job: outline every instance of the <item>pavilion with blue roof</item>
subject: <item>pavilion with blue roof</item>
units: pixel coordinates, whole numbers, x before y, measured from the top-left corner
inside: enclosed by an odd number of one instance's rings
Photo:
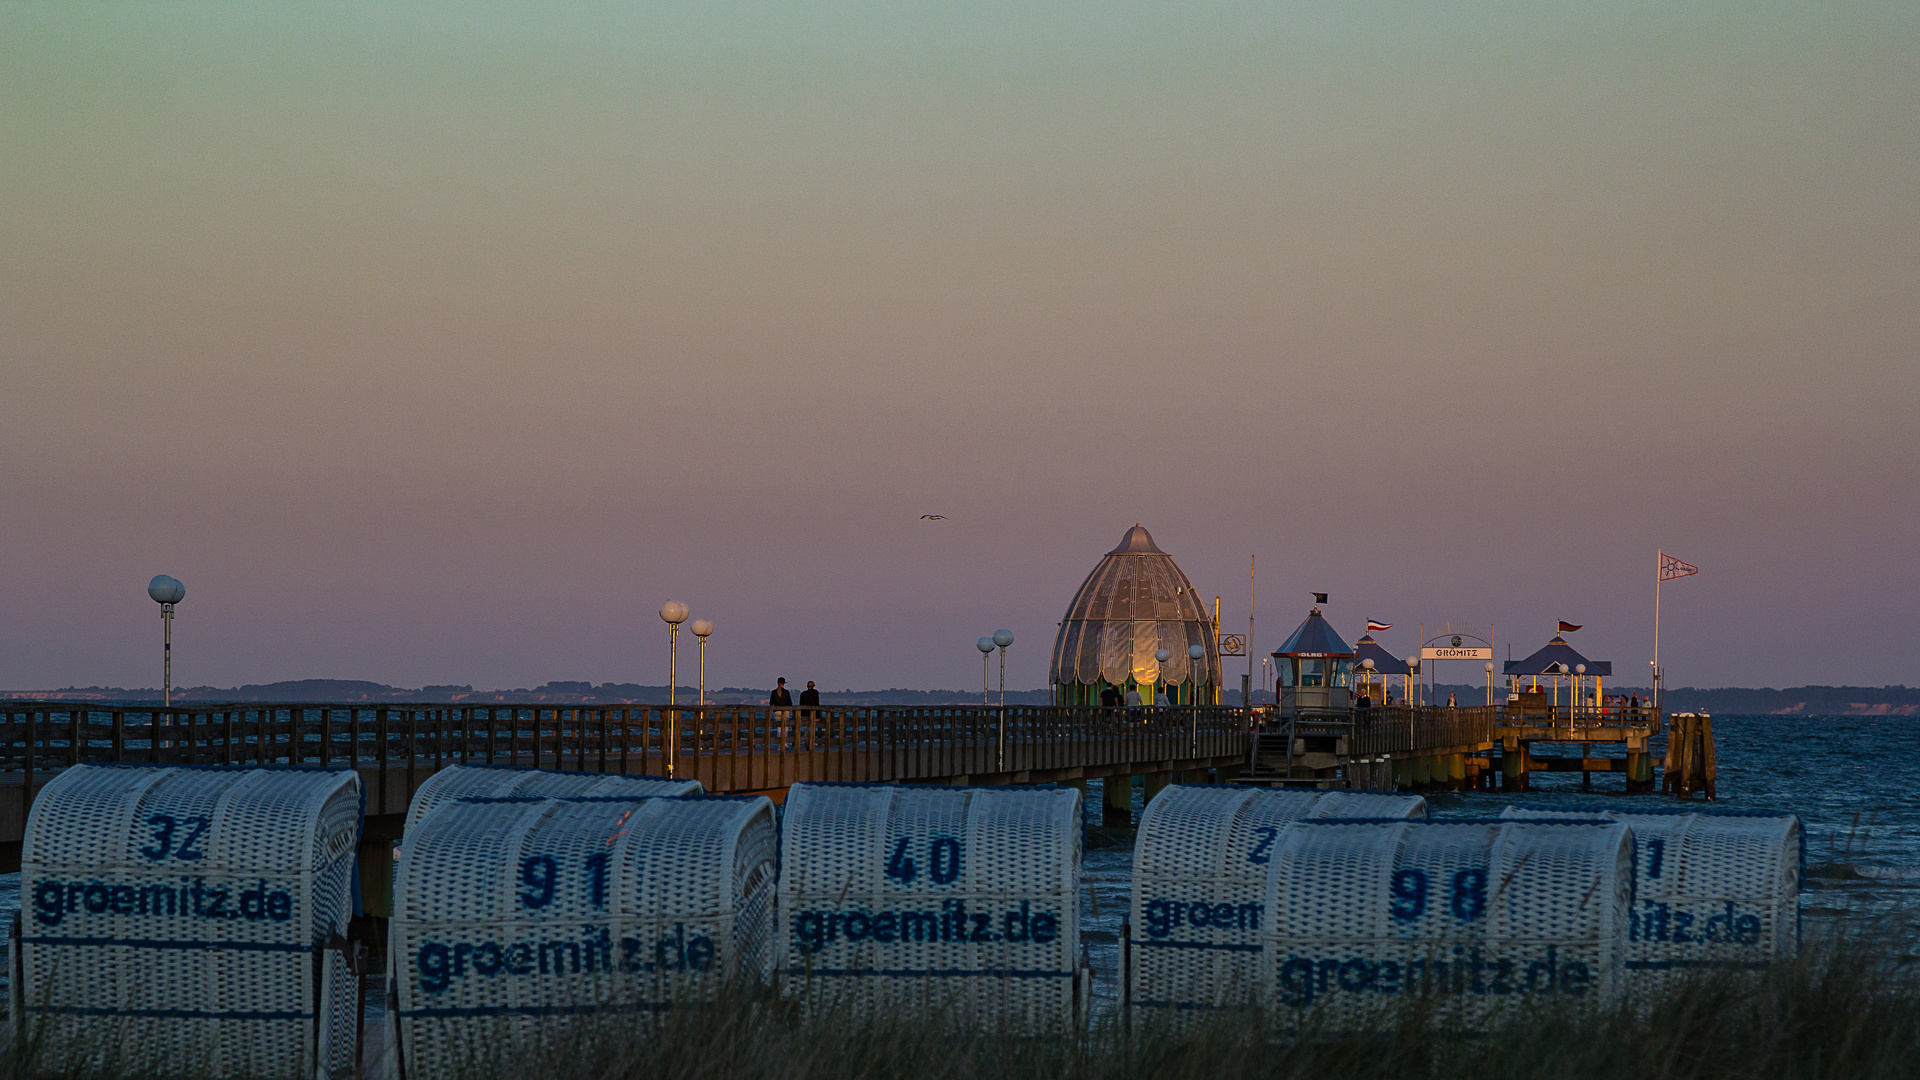
[[[1384,689],[1386,676],[1397,676],[1403,681],[1403,699],[1410,699],[1411,669],[1407,662],[1392,654],[1382,646],[1368,633],[1356,641],[1354,665],[1357,679],[1370,684],[1376,683],[1382,687],[1382,694],[1369,694],[1375,704],[1384,704]]]
[[[1557,633],[1548,643],[1524,659],[1507,661],[1504,666],[1511,694],[1519,692],[1519,682],[1526,679],[1531,692],[1539,692],[1540,678],[1548,678],[1550,686],[1557,687],[1559,679],[1567,679],[1570,691],[1569,703],[1579,696],[1579,679],[1591,679],[1591,697],[1596,704],[1601,696],[1602,680],[1612,674],[1610,661],[1588,660]]]

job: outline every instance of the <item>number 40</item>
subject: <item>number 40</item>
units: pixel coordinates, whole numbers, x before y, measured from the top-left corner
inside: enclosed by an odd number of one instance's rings
[[[942,885],[951,883],[958,878],[961,868],[961,844],[956,838],[940,837],[930,841],[927,858],[929,879],[934,884]],[[919,873],[917,863],[908,853],[909,837],[898,838],[885,868],[885,875],[905,885],[914,881]]]

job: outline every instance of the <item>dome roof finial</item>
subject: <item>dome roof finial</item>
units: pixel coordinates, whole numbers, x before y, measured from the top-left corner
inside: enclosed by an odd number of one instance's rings
[[[1109,553],[1114,555],[1127,554],[1166,554],[1157,547],[1148,531],[1141,525],[1137,523],[1126,532],[1118,546]]]

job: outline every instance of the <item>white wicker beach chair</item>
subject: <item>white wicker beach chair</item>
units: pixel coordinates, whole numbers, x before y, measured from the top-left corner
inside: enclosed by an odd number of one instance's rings
[[[683,798],[547,798],[463,799],[442,803],[406,835],[396,871],[394,915],[389,926],[389,963],[402,1065],[409,1080],[429,1080],[461,1073],[492,1074],[516,1061],[532,1061],[588,1031],[577,1024],[623,1013],[651,1016],[675,1005],[707,1002],[737,979],[763,984],[771,974],[778,843],[773,806],[765,797],[693,797]]]
[[[404,832],[409,833],[428,812],[445,802],[460,798],[529,796],[548,797],[664,797],[702,793],[703,787],[699,780],[633,776],[609,773],[533,769],[529,767],[474,765],[447,766],[433,773],[417,790],[409,805]]]
[[[353,1070],[359,995],[346,940],[353,866],[362,817],[362,784],[346,769],[98,766],[67,768],[40,792],[26,825],[22,856],[22,912],[11,993],[16,1036],[45,1039],[49,1068],[225,1077],[307,1077]]]
[[[1075,788],[1025,787],[979,788],[809,783],[793,785],[785,807],[779,927],[779,968],[783,992],[813,1007],[844,1007],[860,1017],[897,1012],[976,1019],[1026,1033],[1062,1032],[1072,1023],[1081,994],[1078,897],[1082,851],[1081,795]]]
[[[1676,807],[1575,808],[1545,812],[1508,807],[1504,817],[1580,817],[1618,819],[1630,825],[1637,839],[1637,884],[1624,963],[1630,990],[1652,992],[1698,968],[1755,969],[1797,955],[1800,935],[1799,902],[1804,866],[1803,830],[1798,816],[1746,811]]]
[[[1196,785],[1167,787],[1146,806],[1135,841],[1130,933],[1124,952],[1123,997],[1130,1007],[1163,1015],[1162,1022],[1179,1022],[1204,1010],[1248,1006],[1259,1002],[1265,965],[1261,962],[1268,869],[1281,830],[1292,821],[1308,818],[1423,818],[1426,801],[1416,796],[1340,791],[1301,791],[1249,786]]]
[[[1268,1002],[1276,1021],[1285,1026],[1323,1024],[1336,1029],[1365,1029],[1414,996],[1427,999],[1434,1023],[1474,1031],[1500,1010],[1539,1005],[1579,1008],[1610,1000],[1620,991],[1633,879],[1633,833],[1622,822],[1476,819],[1385,823],[1332,820],[1296,822],[1283,829],[1270,864],[1265,959],[1269,967]]]

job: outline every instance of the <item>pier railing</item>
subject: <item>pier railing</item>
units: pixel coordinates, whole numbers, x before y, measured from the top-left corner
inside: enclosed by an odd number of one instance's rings
[[[1354,710],[1353,756],[1364,758],[1391,755],[1397,756],[1456,747],[1484,745],[1492,739],[1498,711],[1493,707],[1440,707],[1399,705]]]
[[[0,780],[24,784],[25,798],[60,769],[82,763],[120,762],[199,765],[301,764],[349,766],[379,774],[378,792],[403,775],[408,793],[434,769],[453,764],[509,765],[697,778],[714,791],[767,790],[803,780],[927,780],[1154,761],[1244,756],[1250,727],[1244,710],[1216,707],[1116,709],[1014,706],[807,708],[708,706],[241,704],[163,708],[0,702]]]
[[[1653,706],[1584,707],[1562,706],[1522,709],[1506,705],[1449,707],[1396,705],[1353,710],[1353,753],[1357,758],[1427,752],[1448,748],[1486,746],[1509,734],[1523,735],[1531,740],[1550,741],[1555,734],[1575,739],[1620,729],[1655,734],[1660,731],[1660,714]]]
[[[1661,724],[1661,712],[1652,705],[1630,706],[1553,705],[1543,706],[1521,706],[1510,702],[1499,706],[1498,727],[1510,730],[1522,729],[1538,738],[1537,730],[1563,730],[1571,737],[1598,729],[1647,729],[1649,733],[1658,734]]]

